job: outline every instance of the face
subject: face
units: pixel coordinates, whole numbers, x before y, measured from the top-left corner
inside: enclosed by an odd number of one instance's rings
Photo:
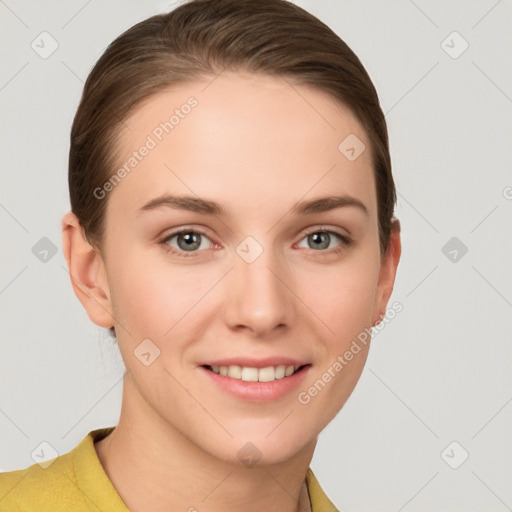
[[[126,390],[140,410],[133,418],[158,418],[159,424],[186,437],[203,450],[225,460],[240,460],[239,450],[249,442],[256,447],[262,464],[286,460],[315,438],[343,406],[356,384],[367,358],[368,344],[360,344],[350,360],[343,356],[385,308],[389,295],[381,271],[386,263],[379,253],[377,203],[368,136],[350,112],[324,93],[305,86],[291,85],[281,78],[223,73],[213,81],[182,84],[151,98],[127,119],[128,128],[121,133],[119,168],[128,163],[118,182],[106,186],[108,203],[102,269],[119,345],[128,372]],[[246,378],[270,378],[274,371],[259,371],[257,367],[307,365],[295,374],[260,384],[237,379],[237,368],[225,370],[205,366],[237,366],[257,368],[240,370]],[[368,148],[353,160],[337,147],[352,133]],[[346,198],[333,208],[304,207],[305,203],[332,196]],[[192,198],[182,203],[161,200],[170,195]]]

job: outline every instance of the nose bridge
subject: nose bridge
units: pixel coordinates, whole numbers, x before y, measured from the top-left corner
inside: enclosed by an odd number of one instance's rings
[[[228,294],[227,318],[232,327],[244,326],[261,334],[269,331],[283,324],[288,324],[292,321],[293,306],[292,295],[285,284],[287,280],[287,272],[282,270],[285,266],[272,247],[265,247],[253,237],[247,237],[237,247],[234,256],[233,269],[231,273]]]

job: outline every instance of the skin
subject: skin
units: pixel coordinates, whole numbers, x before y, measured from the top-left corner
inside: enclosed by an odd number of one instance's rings
[[[129,129],[122,132],[120,165],[141,145],[156,126],[193,95],[199,103],[108,195],[105,244],[100,250],[89,245],[71,211],[62,220],[64,251],[75,292],[93,323],[106,328],[114,325],[126,369],[120,421],[112,434],[95,445],[99,459],[125,503],[132,512],[182,510],[306,511],[310,509],[304,481],[317,441],[317,436],[341,409],[355,387],[365,363],[369,344],[306,405],[297,402],[297,392],[307,390],[349,347],[358,334],[375,324],[385,311],[393,286],[401,251],[399,228],[392,233],[388,251],[382,259],[379,250],[377,203],[368,136],[349,110],[321,91],[273,77],[225,73],[212,80],[181,84],[150,98],[126,119]],[[255,357],[279,355],[295,357],[313,364],[305,382],[295,391],[273,402],[261,403],[240,400],[211,385],[198,366],[203,361],[241,355]],[[228,212],[226,218],[164,207],[138,215],[139,207],[163,193],[194,195],[220,202]],[[335,194],[348,194],[365,203],[368,215],[352,206],[302,217],[289,213],[296,202]],[[160,240],[182,226],[207,232],[194,256],[188,258],[166,251]],[[368,148],[352,162],[337,149],[340,142],[353,132]],[[257,240],[264,252],[253,262],[248,264],[235,250],[248,235]],[[147,337],[160,349],[160,356],[146,367],[132,352]],[[315,233],[333,230],[350,237],[353,244],[346,246],[334,234],[319,249],[307,234],[308,227]],[[261,459],[253,467],[242,464],[236,454],[249,441],[261,451]],[[179,253],[188,254],[177,236],[166,242]]]

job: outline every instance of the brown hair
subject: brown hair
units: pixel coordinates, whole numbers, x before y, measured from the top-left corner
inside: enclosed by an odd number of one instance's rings
[[[216,75],[223,71],[244,71],[290,78],[294,84],[309,85],[328,93],[350,109],[365,129],[371,142],[371,151],[377,194],[380,252],[385,254],[392,229],[399,229],[399,225],[392,224],[396,194],[392,173],[386,122],[373,83],[358,57],[328,26],[302,8],[285,0],[190,0],[168,13],[153,16],[129,28],[109,45],[88,76],[72,127],[69,160],[69,185],[71,209],[78,219],[88,241],[101,250],[104,234],[107,199],[98,200],[93,191],[103,186],[116,169],[118,141],[125,128],[123,123],[142,101],[175,84]]]

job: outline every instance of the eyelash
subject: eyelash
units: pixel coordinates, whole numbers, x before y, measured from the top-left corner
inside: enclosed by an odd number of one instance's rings
[[[182,233],[190,233],[199,234],[209,239],[210,237],[202,230],[194,228],[182,228],[167,235],[158,242],[167,251],[180,257],[188,258],[197,256],[197,253],[202,251],[196,251],[188,253],[185,251],[179,251],[172,247],[167,243],[169,240]],[[352,241],[349,237],[338,232],[324,227],[320,227],[318,228],[313,228],[305,232],[301,239],[301,240],[311,234],[318,233],[327,233],[336,237],[341,241],[340,245],[330,250],[317,251],[322,255],[340,254],[344,250],[351,245]]]

